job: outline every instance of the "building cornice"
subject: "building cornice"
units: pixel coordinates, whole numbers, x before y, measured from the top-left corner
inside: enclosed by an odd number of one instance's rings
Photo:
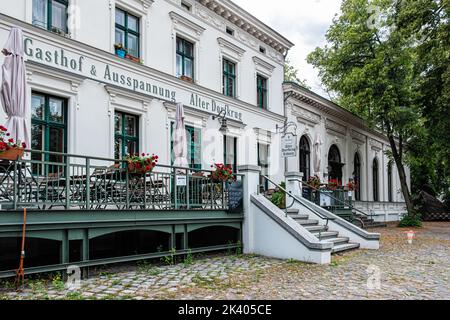
[[[249,13],[231,1],[227,0],[196,0],[202,5],[211,11],[220,16],[274,49],[278,52],[284,55],[288,52],[288,50],[294,46],[293,43],[271,28]]]

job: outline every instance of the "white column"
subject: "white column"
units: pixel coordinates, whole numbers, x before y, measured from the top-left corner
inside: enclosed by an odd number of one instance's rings
[[[243,247],[243,251],[245,254],[254,252],[254,212],[251,212],[250,207],[250,198],[251,194],[255,194],[259,192],[258,188],[261,169],[259,166],[249,165],[244,165],[242,166],[238,166],[238,172],[244,175],[243,179],[244,205],[244,218],[242,234]]]
[[[295,196],[301,197],[302,195],[302,187],[301,180],[302,182],[303,173],[299,172],[287,172],[285,173],[286,181],[286,191],[290,193]]]

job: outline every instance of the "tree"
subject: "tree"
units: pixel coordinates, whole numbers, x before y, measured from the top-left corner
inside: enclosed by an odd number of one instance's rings
[[[402,11],[399,17],[399,28],[406,37],[411,37],[415,42],[416,55],[414,75],[416,80],[414,90],[418,93],[416,102],[421,108],[422,114],[425,120],[422,134],[411,141],[408,148],[412,175],[412,185],[413,191],[425,190],[433,195],[446,195],[449,199],[450,177],[450,79],[450,67],[449,63],[450,53],[450,1],[414,0],[416,1],[405,1],[402,6]]]
[[[301,80],[298,76],[299,70],[292,65],[289,59],[286,59],[285,63],[284,72],[284,81],[287,82],[294,82],[308,89],[310,89],[310,88],[307,84],[306,80]]]
[[[340,104],[344,107],[366,119],[370,125],[384,132],[390,143],[390,156],[394,159],[399,175],[401,190],[404,197],[409,217],[417,218],[407,181],[405,170],[407,145],[405,143],[420,134],[424,120],[417,102],[418,93],[414,90],[415,84],[415,62],[417,58],[416,41],[405,34],[404,30],[399,27],[405,13],[401,1],[385,0],[344,0],[341,7],[341,15],[335,18],[326,35],[328,43],[324,48],[317,48],[308,57],[308,62],[319,68],[319,74],[325,86],[331,91],[336,93]]]

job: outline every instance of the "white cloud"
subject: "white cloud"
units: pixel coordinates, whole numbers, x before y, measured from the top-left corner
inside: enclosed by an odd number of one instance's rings
[[[276,2],[269,0],[232,0],[237,4],[293,42],[296,46],[291,49],[288,56],[292,63],[300,70],[299,74],[301,79],[306,79],[312,90],[322,95],[327,96],[320,83],[317,70],[306,62],[307,55],[317,47],[325,44],[325,34],[332,22],[333,18],[339,11],[342,0],[277,0]]]

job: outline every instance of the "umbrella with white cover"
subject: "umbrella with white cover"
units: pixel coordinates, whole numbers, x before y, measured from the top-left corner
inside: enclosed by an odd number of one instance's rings
[[[179,167],[190,167],[187,158],[188,153],[187,146],[187,139],[184,119],[185,117],[183,104],[178,103],[176,109],[175,125],[175,129],[173,141],[174,141],[173,146],[174,157],[175,159],[174,166]]]
[[[315,174],[319,175],[320,177],[321,165],[321,146],[323,143],[322,139],[319,133],[318,134],[317,132],[316,137],[314,144],[314,168]]]
[[[3,107],[8,118],[5,126],[13,139],[17,142],[24,142],[28,147],[30,142],[26,117],[27,113],[26,92],[26,82],[24,57],[23,38],[22,30],[18,28],[12,28],[7,41],[2,52],[5,56],[4,62],[2,66],[2,79],[0,95]]]

